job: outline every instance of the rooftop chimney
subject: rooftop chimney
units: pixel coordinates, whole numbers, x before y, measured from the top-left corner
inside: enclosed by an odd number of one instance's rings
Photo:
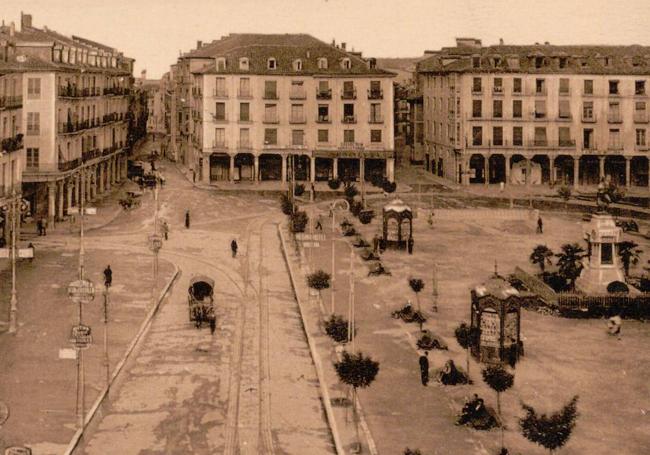
[[[146,80],[147,74],[147,70],[145,69],[144,68],[141,72],[141,80],[144,82]]]
[[[545,41],[544,44],[544,45],[548,45],[546,46],[550,45],[550,42],[549,41]]]
[[[197,40],[197,50],[200,49],[201,49],[202,45],[203,44],[201,40]]]
[[[21,11],[21,30],[23,30],[26,28],[31,28],[32,26],[32,15],[30,14],[23,14]]]
[[[500,38],[499,41],[499,45],[504,45],[504,41],[503,38]]]
[[[15,37],[15,23],[12,21],[9,26],[9,35],[13,37],[14,35]]]
[[[341,49],[345,51],[346,49],[346,44],[347,43],[343,42],[341,44]]]

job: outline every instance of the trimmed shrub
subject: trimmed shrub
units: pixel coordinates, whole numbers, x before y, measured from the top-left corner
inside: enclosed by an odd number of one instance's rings
[[[397,185],[395,182],[391,182],[387,180],[383,183],[382,187],[384,191],[388,193],[392,193],[396,191]]]
[[[309,218],[305,211],[297,211],[291,215],[291,231],[294,233],[300,233],[304,232],[308,222]]]
[[[333,190],[337,190],[339,189],[341,184],[341,180],[337,178],[333,178],[333,179],[328,180],[328,184],[329,188]]]
[[[354,201],[350,206],[350,210],[353,215],[358,217],[360,213],[363,209],[363,205],[362,203],[358,201]]]
[[[286,215],[291,215],[292,213],[292,204],[289,197],[285,194],[284,193],[281,197],[281,208],[282,212]]]
[[[348,201],[349,203],[357,194],[358,196],[358,191],[354,183],[345,183],[344,188],[344,193],[345,197]]]
[[[329,319],[325,323],[325,328],[327,335],[331,337],[335,341],[339,343],[347,342],[348,338],[348,321],[342,318],[340,315],[332,314]]]
[[[375,214],[373,210],[362,210],[358,215],[359,221],[363,224],[369,224],[372,220],[374,218]]]
[[[304,184],[297,184],[294,189],[294,193],[296,196],[300,196],[304,193],[305,189],[305,188]]]
[[[371,183],[373,186],[381,188],[383,185],[384,181],[384,177],[380,174],[371,174],[369,179]]]

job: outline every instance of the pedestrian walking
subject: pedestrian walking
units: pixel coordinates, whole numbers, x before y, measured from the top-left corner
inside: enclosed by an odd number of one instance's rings
[[[373,252],[376,253],[378,252],[380,241],[379,235],[377,234],[375,234],[373,238]]]
[[[231,245],[232,257],[235,258],[237,253],[238,247],[238,245],[235,239],[234,238],[231,242]]]
[[[109,288],[112,284],[112,271],[109,264],[103,271],[104,276],[105,286],[107,288]]]
[[[537,232],[538,234],[542,234],[543,232],[543,222],[541,216],[539,216],[537,222]]]
[[[196,172],[193,168],[192,170],[192,175],[193,183],[196,183]]]
[[[190,227],[190,212],[188,209],[185,214],[185,225],[186,229],[189,229]]]
[[[215,317],[211,317],[209,321],[210,329],[212,335],[213,335],[216,329],[216,319]]]
[[[45,236],[47,235],[47,231],[48,223],[47,219],[44,219],[42,222],[42,235]]]
[[[44,235],[43,234],[43,222],[41,218],[40,217],[37,221],[36,225],[37,229],[37,234],[40,236]]]
[[[428,351],[425,350],[423,354],[420,355],[419,360],[419,364],[421,372],[421,380],[423,386],[427,386],[429,378],[429,366]]]
[[[162,226],[163,233],[165,241],[166,240],[168,240],[169,228],[169,227],[166,221],[163,221]]]
[[[314,182],[311,182],[311,201],[314,201],[316,197],[315,186]]]
[[[317,217],[317,221],[316,224],[315,229],[318,230],[322,231],[323,228],[322,223],[322,219],[320,215]]]

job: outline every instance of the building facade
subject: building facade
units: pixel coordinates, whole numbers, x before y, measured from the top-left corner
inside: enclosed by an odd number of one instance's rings
[[[23,135],[21,131],[22,109],[22,75],[13,71],[12,66],[12,44],[3,39],[0,43],[0,242],[3,246],[10,244],[10,240],[13,209],[14,203],[20,200],[22,195],[22,174],[25,162],[24,158]]]
[[[457,39],[457,46],[434,52],[417,66],[418,91],[422,94],[424,116],[423,127],[424,145],[428,168],[438,175],[463,184],[478,183],[595,185],[603,178],[628,187],[649,187],[648,105],[650,101],[650,48],[638,46],[553,46],[548,44],[528,46],[499,45],[483,47],[479,39]]]
[[[2,27],[0,39],[11,43],[10,69],[21,78],[22,107],[20,123],[25,149],[25,169],[23,173],[23,197],[29,201],[33,217],[46,218],[51,222],[63,218],[67,208],[78,205],[82,198],[90,201],[126,176],[127,129],[132,120],[129,111],[133,80],[132,75],[133,61],[114,49],[80,37],[68,37],[45,28],[41,29],[32,26],[32,16],[24,14],[21,18],[21,28],[18,32],[13,25]]]
[[[190,167],[203,182],[276,180],[286,181],[291,160],[296,180],[312,181],[336,178],[369,179],[371,174],[382,174],[392,181],[394,177],[393,74],[377,68],[373,59],[364,60],[359,53],[347,52],[344,46],[329,45],[307,35],[278,35],[232,34],[217,41],[203,45],[181,57],[171,71],[176,94],[171,100],[176,109],[171,118],[172,141],[182,162]]]

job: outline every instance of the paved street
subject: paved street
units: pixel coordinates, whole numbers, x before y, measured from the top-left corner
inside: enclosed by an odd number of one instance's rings
[[[171,232],[160,256],[176,265],[183,271],[168,300],[154,320],[151,328],[98,417],[91,425],[83,443],[75,453],[94,454],[116,453],[125,454],[224,453],[228,454],[299,453],[307,444],[313,454],[332,453],[331,439],[319,398],[317,381],[279,247],[276,224],[279,219],[275,200],[253,201],[247,197],[217,196],[194,188],[168,163],[163,170],[167,181],[160,198],[161,216],[170,222]],[[188,322],[187,293],[189,280],[195,273],[214,277],[217,321],[216,333],[212,336],[208,327],[198,330]],[[104,240],[109,243],[127,241],[130,237],[117,232]],[[230,242],[234,237],[240,245],[237,258],[230,257]],[[191,229],[184,229],[184,213],[189,208],[191,215]],[[130,226],[138,227],[135,219]]]

